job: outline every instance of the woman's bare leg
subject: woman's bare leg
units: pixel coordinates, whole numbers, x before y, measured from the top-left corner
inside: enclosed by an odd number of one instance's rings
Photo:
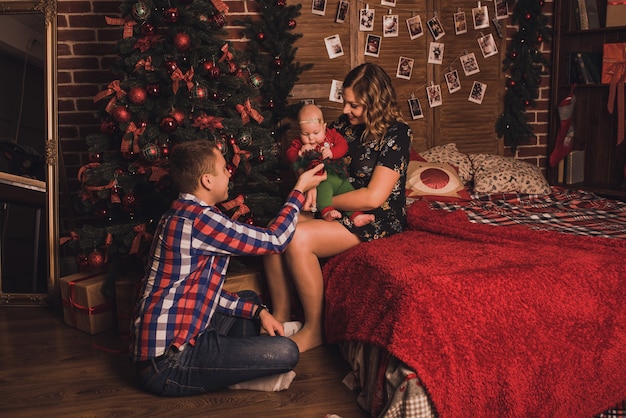
[[[304,312],[304,327],[296,334],[292,338],[299,348],[301,353],[323,344],[323,326],[324,292],[322,272],[320,267],[319,258],[332,256],[340,253],[358,244],[360,240],[338,222],[329,222],[321,220],[299,224],[293,239],[285,253],[285,259],[292,275]]]
[[[277,320],[284,322],[291,320],[291,288],[287,272],[284,263],[282,254],[271,254],[263,257],[264,269],[272,305],[272,313]]]

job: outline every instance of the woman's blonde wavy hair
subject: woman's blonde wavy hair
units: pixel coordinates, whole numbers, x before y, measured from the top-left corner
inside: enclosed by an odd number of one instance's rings
[[[364,63],[351,70],[346,76],[343,83],[343,88],[352,88],[356,102],[364,107],[363,115],[366,128],[361,141],[382,141],[387,131],[389,124],[395,121],[404,121],[398,106],[395,91],[391,79],[384,69],[377,64],[369,63]]]

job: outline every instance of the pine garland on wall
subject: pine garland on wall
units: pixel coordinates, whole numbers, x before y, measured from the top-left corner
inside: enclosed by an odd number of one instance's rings
[[[540,50],[541,44],[551,38],[551,29],[547,26],[548,17],[543,14],[542,8],[545,4],[545,0],[520,0],[516,4],[512,13],[512,25],[518,25],[518,29],[508,46],[506,57],[503,61],[503,71],[510,73],[506,80],[507,89],[504,98],[504,110],[496,122],[496,131],[499,138],[504,138],[504,145],[510,147],[515,151],[519,145],[528,144],[534,133],[527,117],[527,107],[536,107],[536,100],[539,94],[539,86],[542,76],[548,73],[544,70],[551,65]]]

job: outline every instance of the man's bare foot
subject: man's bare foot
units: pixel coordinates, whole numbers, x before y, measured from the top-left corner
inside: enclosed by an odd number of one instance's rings
[[[302,353],[322,345],[324,344],[321,332],[307,328],[306,323],[303,328],[297,333],[290,337],[297,345],[300,353]]]
[[[353,218],[353,222],[356,227],[360,227],[368,224],[374,221],[375,220],[375,216],[371,214],[361,214],[359,215],[358,215]]]
[[[328,221],[332,221],[338,219],[340,219],[342,216],[341,212],[335,209],[332,209],[323,215],[323,218]]]

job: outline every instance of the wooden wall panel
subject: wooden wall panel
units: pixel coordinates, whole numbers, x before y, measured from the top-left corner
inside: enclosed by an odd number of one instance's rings
[[[297,60],[303,63],[313,63],[314,67],[302,75],[293,92],[293,101],[311,98],[323,108],[327,120],[332,120],[341,114],[341,104],[328,101],[332,78],[341,81],[349,69],[365,61],[376,62],[386,69],[393,79],[402,113],[414,132],[414,146],[418,151],[443,143],[456,142],[460,150],[467,152],[479,152],[502,153],[502,145],[495,132],[495,122],[502,109],[502,99],[504,92],[504,77],[501,69],[505,51],[505,42],[498,35],[492,22],[488,28],[475,30],[473,25],[472,8],[477,7],[477,2],[468,0],[458,0],[453,3],[436,0],[399,0],[396,7],[382,6],[378,3],[350,0],[349,18],[343,23],[334,23],[339,0],[327,0],[325,17],[311,14],[311,2],[302,3],[302,14],[298,21],[297,30],[305,35],[295,44],[298,49]],[[426,25],[427,20],[436,14],[443,26],[446,34],[437,41],[444,44],[444,57],[441,65],[428,63],[429,46],[433,39]],[[339,34],[344,50],[344,56],[332,59],[328,58],[324,42],[324,37]],[[481,71],[477,74],[465,76],[459,60],[460,56],[470,52],[475,54]],[[367,7],[375,11],[374,31],[369,32],[359,31],[359,10]],[[498,48],[498,54],[484,59],[477,38],[492,34]],[[383,37],[383,15],[398,15],[398,37]],[[382,37],[379,57],[364,56],[367,33]],[[400,56],[415,59],[410,80],[395,77]],[[420,15],[425,34],[411,41],[407,28],[406,19]],[[451,69],[458,70],[462,89],[450,95],[443,76]],[[468,99],[474,80],[486,84],[487,88],[482,104],[471,103]],[[432,84],[440,84],[443,104],[434,108],[429,107],[426,88]],[[459,10],[465,12],[468,27],[467,34],[455,35],[452,15]],[[424,114],[424,119],[412,120],[408,102],[412,98],[418,98]],[[494,15],[493,2],[484,2],[489,8],[490,18]]]

